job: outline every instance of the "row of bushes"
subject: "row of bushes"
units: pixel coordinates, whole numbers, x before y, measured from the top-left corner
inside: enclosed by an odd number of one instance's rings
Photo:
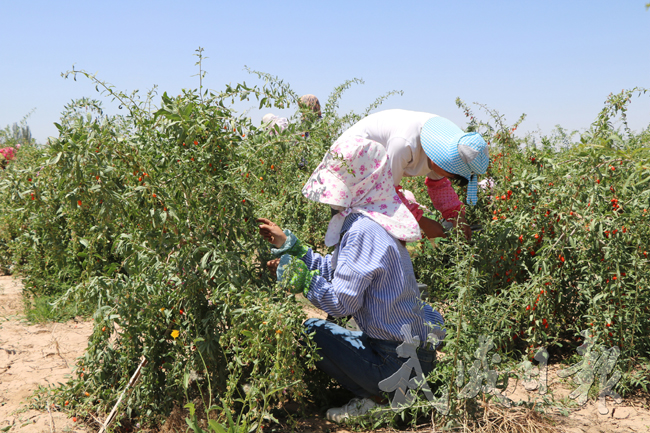
[[[142,101],[134,94],[122,94],[90,75],[76,71],[90,78],[128,112],[124,115],[105,116],[98,100],[82,99],[67,106],[57,127],[60,135],[41,148],[32,146],[20,163],[10,165],[1,177],[0,261],[22,274],[28,296],[57,296],[58,305],[71,305],[94,316],[94,331],[72,381],[55,392],[77,414],[108,412],[143,356],[148,362],[139,385],[129,397],[123,419],[156,420],[178,403],[209,389],[221,414],[235,413],[246,428],[257,428],[270,419],[278,402],[311,398],[320,378],[313,369],[314,352],[301,333],[303,310],[296,298],[277,291],[272,277],[262,265],[268,258],[268,248],[257,234],[255,218],[269,216],[321,251],[330,211],[303,198],[301,187],[339,132],[382,104],[382,96],[363,112],[338,116],[338,100],[354,80],[337,87],[324,106],[322,119],[299,109],[286,131],[271,134],[232,110],[234,99],[259,101],[260,108],[297,106],[297,96],[283,81],[256,72],[263,84],[228,86],[223,92],[185,91],[175,98],[163,93],[157,111],[149,110],[152,94]],[[436,373],[439,380],[451,381],[458,359],[471,363],[481,335],[491,335],[504,358],[516,363],[542,345],[557,353],[574,349],[579,331],[587,328],[603,343],[622,347],[620,391],[647,384],[650,313],[644,300],[648,300],[648,179],[648,129],[639,134],[613,129],[612,119],[630,101],[626,92],[611,97],[594,125],[573,144],[563,136],[543,137],[541,146],[514,134],[523,117],[512,126],[491,110],[483,123],[465,104],[458,102],[469,118],[468,129],[480,131],[491,144],[492,163],[488,173],[495,185],[479,193],[479,205],[468,210],[469,221],[483,225],[470,244],[457,238],[416,245],[413,256],[418,279],[429,286],[429,300],[445,311],[448,329],[445,351],[454,355],[443,359]],[[422,179],[406,179],[404,185],[424,203],[428,202]]]

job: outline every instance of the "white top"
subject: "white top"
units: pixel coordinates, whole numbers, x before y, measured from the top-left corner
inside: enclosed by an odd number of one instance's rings
[[[401,182],[402,177],[428,176],[431,180],[437,180],[443,178],[434,172],[429,170],[427,163],[428,159],[422,147],[420,140],[421,130],[425,122],[431,118],[439,116],[434,114],[397,109],[391,109],[372,114],[361,120],[344,132],[340,138],[346,138],[357,136],[375,141],[385,146],[389,159],[395,187]]]

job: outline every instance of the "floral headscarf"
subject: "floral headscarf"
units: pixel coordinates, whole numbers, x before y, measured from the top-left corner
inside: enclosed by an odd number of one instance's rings
[[[346,216],[356,212],[367,216],[379,224],[395,238],[405,241],[413,241],[421,238],[420,229],[417,222],[409,210],[402,203],[395,190],[387,154],[383,146],[374,141],[358,137],[351,137],[336,141],[306,183],[302,193],[308,199],[330,205],[342,210],[331,218],[325,238],[325,244],[330,247],[339,243],[341,229]]]

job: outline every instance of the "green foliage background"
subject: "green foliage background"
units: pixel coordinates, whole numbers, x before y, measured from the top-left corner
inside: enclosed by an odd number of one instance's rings
[[[269,217],[321,251],[330,211],[300,195],[302,186],[335,138],[346,128],[379,106],[388,93],[360,113],[337,114],[342,92],[360,80],[352,80],[336,88],[324,104],[322,120],[299,108],[286,131],[263,129],[232,109],[235,100],[257,100],[261,109],[297,107],[298,97],[284,81],[251,70],[262,84],[227,86],[224,91],[188,90],[175,97],[164,93],[158,102],[155,90],[143,97],[122,93],[83,71],[71,71],[93,80],[103,95],[118,101],[125,115],[107,116],[98,100],[82,99],[67,105],[57,126],[60,135],[44,146],[27,145],[0,176],[0,266],[23,275],[27,298],[56,297],[56,304],[93,315],[94,332],[70,382],[55,393],[76,414],[107,413],[143,357],[148,360],[139,385],[128,397],[122,419],[157,420],[175,405],[208,390],[223,422],[232,413],[246,429],[255,429],[274,417],[273,407],[289,399],[313,398],[320,379],[313,368],[314,351],[300,331],[305,312],[296,297],[277,291],[272,277],[262,264],[272,257],[257,231],[256,217]],[[488,120],[480,122],[469,106],[458,100],[469,120],[467,129],[480,131],[491,144],[492,163],[487,175],[496,185],[481,192],[479,205],[468,210],[469,221],[484,226],[469,244],[455,237],[432,244],[426,241],[411,246],[418,280],[429,285],[428,299],[446,314],[448,332],[445,349],[449,354],[437,369],[438,380],[451,381],[457,360],[471,361],[479,335],[492,335],[500,353],[515,361],[529,356],[541,345],[560,357],[574,350],[579,330],[590,329],[603,344],[621,346],[622,391],[637,387],[647,390],[649,361],[648,272],[650,129],[637,134],[612,125],[634,96],[646,90],[634,89],[610,96],[591,128],[576,141],[563,129],[537,143],[530,137],[517,137],[514,132],[524,116],[511,126],[496,112],[479,105]],[[429,203],[423,179],[406,179],[404,184],[424,204]]]

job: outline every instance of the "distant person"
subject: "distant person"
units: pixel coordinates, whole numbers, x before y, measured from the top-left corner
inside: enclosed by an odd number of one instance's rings
[[[301,97],[299,101],[299,108],[304,109],[310,110],[316,115],[318,119],[322,118],[321,106],[319,101],[317,97],[311,94],[306,94]],[[303,121],[305,120],[305,116],[303,114]]]
[[[280,132],[284,131],[288,126],[288,119],[277,116],[271,113],[267,113],[262,119],[262,127],[271,132],[271,133]]]
[[[300,97],[298,104],[302,112],[303,110],[302,119],[302,124],[307,127],[307,123],[311,124],[311,123],[319,121],[322,117],[321,106],[317,97],[311,94],[307,94]],[[302,156],[298,166],[302,169],[306,168],[307,162],[306,157]],[[304,133],[305,140],[310,138],[310,131],[306,130]]]

